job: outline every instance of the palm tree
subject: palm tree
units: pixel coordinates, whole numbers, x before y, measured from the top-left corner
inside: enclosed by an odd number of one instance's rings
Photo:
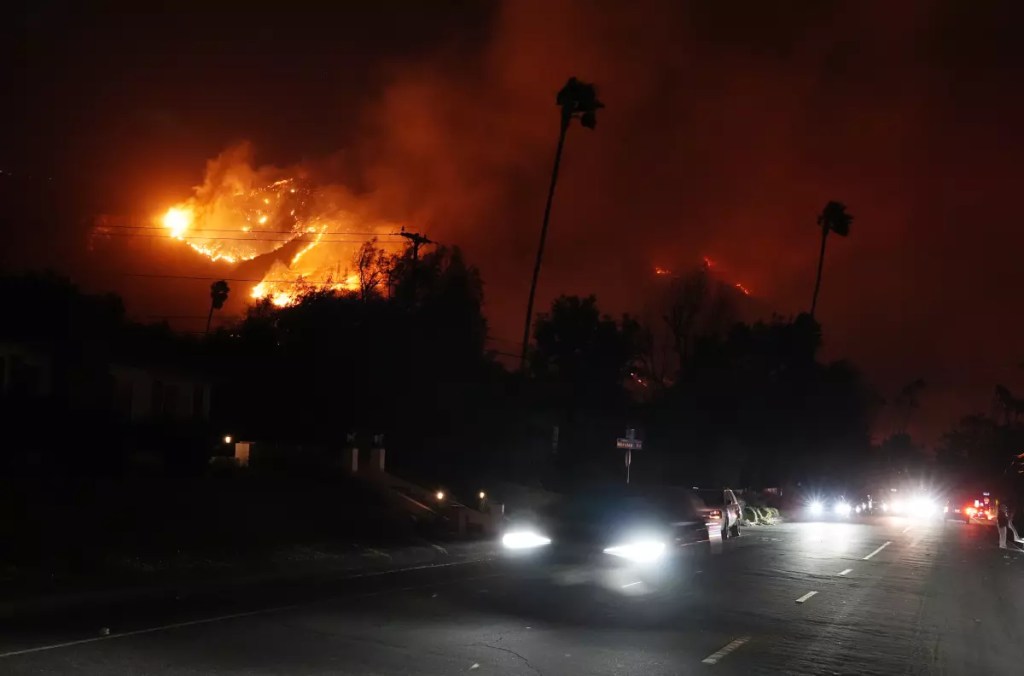
[[[818,226],[822,229],[822,239],[816,280],[810,313],[811,317],[814,317],[821,283],[823,264],[827,238],[829,231],[844,237],[848,236],[853,217],[846,212],[846,205],[836,201],[829,201],[817,219]]]
[[[561,156],[567,131],[573,118],[579,118],[582,126],[589,129],[594,129],[596,122],[596,111],[604,106],[597,98],[595,85],[580,81],[575,77],[570,77],[566,84],[557,94],[556,103],[560,108],[560,129],[550,185],[541,229],[540,238],[530,290],[523,335],[520,368],[525,368],[534,300],[544,249],[553,199],[558,177]]]
[[[211,303],[206,326],[206,333],[209,333],[212,317],[214,310],[218,310],[223,307],[228,297],[230,289],[228,283],[224,280],[219,280],[211,284],[210,291]]]

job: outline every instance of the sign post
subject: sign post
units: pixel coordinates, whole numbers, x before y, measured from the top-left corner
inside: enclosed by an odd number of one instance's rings
[[[633,450],[642,450],[642,441],[636,438],[636,432],[634,428],[628,428],[626,432],[626,437],[621,437],[616,440],[616,448],[625,450],[626,484],[630,484],[630,469]]]

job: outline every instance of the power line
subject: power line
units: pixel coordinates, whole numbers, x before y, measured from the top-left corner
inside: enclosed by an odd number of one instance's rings
[[[319,243],[365,243],[369,240],[359,239],[315,239],[317,233],[294,233],[295,237],[285,238],[238,237],[192,235],[178,236],[137,233],[96,233],[96,236],[124,238],[144,238],[174,240],[234,241],[255,242],[270,242],[287,243],[295,241],[300,242],[306,242],[315,241]],[[393,245],[402,244],[401,240],[378,242],[382,245]]]
[[[243,278],[235,278],[219,276],[200,276],[145,273],[134,273],[122,272],[120,276],[131,277],[162,279],[170,279],[193,280],[203,281],[220,280],[238,282],[248,282],[257,283],[264,282],[270,284],[313,284],[322,283],[306,278],[302,279],[284,280],[270,280]]]
[[[365,236],[385,236],[394,237],[401,236],[401,233],[385,232],[387,233],[352,231],[327,231],[322,234],[329,235],[335,234],[342,235]],[[167,227],[159,226],[110,225],[102,225],[98,229],[111,228],[134,230],[150,230],[167,231]],[[278,234],[311,235],[321,234],[318,232],[311,232],[291,230],[272,230],[258,229],[253,234]],[[230,232],[235,233],[239,232],[240,228],[199,228],[188,230],[192,232]],[[97,233],[101,234],[115,234],[113,233]]]

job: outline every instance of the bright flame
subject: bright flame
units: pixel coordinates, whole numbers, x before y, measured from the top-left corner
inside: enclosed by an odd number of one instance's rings
[[[734,286],[745,295],[751,295],[751,293],[747,287],[740,283],[735,283]]]
[[[171,237],[181,239],[193,220],[193,215],[192,210],[186,207],[171,207],[166,213],[163,218],[163,224],[170,232]]]
[[[274,167],[254,168],[250,161],[251,149],[244,145],[230,150],[208,164],[206,179],[190,199],[170,207],[158,221],[169,236],[188,245],[194,251],[212,261],[234,264],[265,256],[269,266],[262,279],[251,291],[251,299],[267,299],[278,308],[294,304],[303,294],[317,290],[353,291],[359,289],[359,278],[349,270],[361,245],[375,236],[386,238],[400,230],[395,224],[367,218],[351,208],[358,206],[356,199],[341,186],[312,186],[300,172],[286,174]],[[379,245],[385,247],[403,241],[383,239]]]
[[[660,276],[666,276],[671,274],[671,270],[659,266],[655,266],[654,269],[655,275]]]

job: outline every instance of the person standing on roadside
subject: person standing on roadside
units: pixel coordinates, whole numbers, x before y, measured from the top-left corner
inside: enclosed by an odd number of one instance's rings
[[[997,506],[997,528],[999,536],[999,549],[1006,549],[1006,544],[1007,528],[1009,520],[1006,504],[1004,503]]]
[[[1012,533],[1013,538],[1013,542],[1019,545],[1024,543],[1024,539],[1021,539],[1015,528],[1013,520],[1014,520],[1016,505],[1013,503],[1006,502],[1007,516],[1007,527],[1010,533]]]

